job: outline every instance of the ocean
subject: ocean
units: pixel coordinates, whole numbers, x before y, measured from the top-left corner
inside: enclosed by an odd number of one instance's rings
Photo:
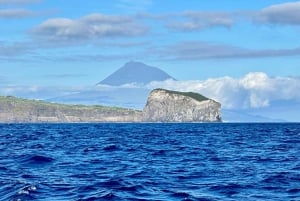
[[[0,201],[53,201],[134,200],[161,200],[240,201],[247,201],[268,200],[273,201],[300,200],[300,124],[294,123],[272,123],[235,124],[231,123],[201,124],[113,124],[106,123],[102,124],[0,124]]]

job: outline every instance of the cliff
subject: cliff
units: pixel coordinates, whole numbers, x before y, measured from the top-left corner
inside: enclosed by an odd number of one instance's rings
[[[44,122],[57,122],[61,123],[74,122],[134,122],[141,121],[141,111],[134,110],[114,107],[98,106],[70,105],[58,104],[40,101],[21,99],[9,96],[9,97],[0,97],[0,122],[16,122],[20,123],[24,122],[28,123],[29,122],[35,123]]]
[[[154,89],[150,94],[148,98],[147,103],[143,111],[142,121],[151,122],[221,122],[221,117],[220,112],[221,104],[211,99],[209,99],[199,94],[191,92],[183,92],[171,91],[163,89]]]

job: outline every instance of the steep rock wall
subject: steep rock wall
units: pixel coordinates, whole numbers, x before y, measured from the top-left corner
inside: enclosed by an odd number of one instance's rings
[[[199,94],[192,93],[185,93],[160,89],[154,89],[150,94],[148,98],[147,103],[143,111],[142,121],[149,122],[221,122],[221,116],[220,112],[221,104],[213,100],[204,97]],[[200,101],[198,97],[202,97]]]

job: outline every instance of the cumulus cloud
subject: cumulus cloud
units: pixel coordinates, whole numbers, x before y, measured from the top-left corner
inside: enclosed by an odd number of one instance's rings
[[[32,16],[35,14],[32,11],[24,9],[0,9],[0,18],[12,19],[19,18],[23,18]]]
[[[223,44],[213,43],[198,41],[184,41],[179,43],[163,47],[155,50],[151,50],[153,54],[157,54],[161,58],[172,60],[191,60],[214,59],[239,58],[251,58],[268,57],[289,56],[300,55],[300,47],[296,48],[286,49],[249,49]]]
[[[262,72],[252,72],[241,78],[237,79],[230,77],[215,78],[202,81],[183,81],[167,80],[163,82],[152,82],[147,87],[151,89],[156,88],[164,88],[172,90],[189,91],[198,92],[221,102],[224,109],[241,109],[262,108],[270,106],[273,101],[283,100],[300,102],[300,79],[291,77],[270,77],[266,74]]]
[[[274,5],[265,8],[260,11],[254,16],[254,20],[260,23],[269,24],[279,24],[296,25],[300,25],[300,1],[296,1],[298,2],[292,2]]]
[[[179,18],[180,19],[175,22],[169,22],[167,26],[168,28],[183,31],[193,31],[200,30],[213,27],[227,27],[227,28],[231,27],[234,23],[234,21],[231,13],[221,12],[211,12],[193,11],[189,11],[181,14],[179,14]]]
[[[132,37],[144,35],[147,31],[147,27],[138,23],[134,17],[128,16],[107,15],[99,14],[90,14],[92,15],[85,16],[79,19],[60,18],[56,18],[47,20],[32,30],[33,35],[38,38],[45,39],[51,41],[72,41],[92,39],[110,38],[121,37]]]

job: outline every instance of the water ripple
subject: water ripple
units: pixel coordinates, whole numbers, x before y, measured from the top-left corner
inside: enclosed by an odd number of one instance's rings
[[[124,200],[182,200],[219,201],[248,200],[252,201],[261,200],[299,200],[300,194],[300,143],[299,138],[300,124],[0,124],[0,192],[0,200],[17,201],[37,200],[46,201],[55,200],[59,201]]]

